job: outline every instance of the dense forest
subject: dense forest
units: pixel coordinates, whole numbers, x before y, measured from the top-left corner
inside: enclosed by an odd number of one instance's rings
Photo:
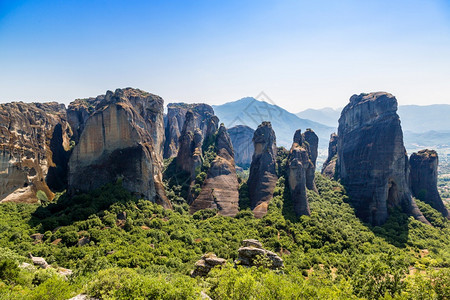
[[[312,215],[296,217],[292,212],[289,196],[285,189],[284,165],[286,159],[279,150],[279,179],[267,215],[260,219],[254,218],[251,210],[246,208],[246,181],[240,177],[240,212],[234,218],[220,216],[215,210],[201,210],[192,215],[188,213],[188,205],[183,202],[183,185],[171,176],[173,183],[165,181],[174,207],[171,211],[149,201],[135,198],[123,188],[120,180],[96,190],[70,198],[61,192],[51,204],[43,198],[40,205],[7,203],[0,205],[0,299],[67,299],[81,293],[102,299],[196,299],[206,295],[214,299],[450,299],[450,223],[430,206],[416,199],[419,207],[433,226],[428,226],[398,211],[391,211],[386,225],[373,227],[360,221],[356,216],[344,189],[339,183],[316,174],[318,193],[307,191]],[[265,247],[283,257],[285,268],[272,271],[263,264],[249,268],[235,263],[241,242],[250,238],[259,240]],[[190,277],[195,263],[206,253],[212,253],[227,260],[226,266],[214,268],[206,277]],[[30,254],[35,257],[43,257],[51,267],[42,270],[31,265]],[[170,172],[171,161],[166,162],[166,172]]]

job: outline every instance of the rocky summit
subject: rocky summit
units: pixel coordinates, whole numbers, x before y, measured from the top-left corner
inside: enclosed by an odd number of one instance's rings
[[[407,179],[408,173],[407,156],[403,141],[403,135],[397,110],[397,100],[393,95],[383,92],[354,95],[350,98],[350,103],[344,108],[339,119],[336,170],[338,177],[346,188],[357,214],[363,221],[376,225],[384,224],[388,217],[388,208],[395,207],[423,222],[428,223],[412,198]]]
[[[235,151],[235,161],[238,166],[245,168],[250,166],[252,158],[254,152],[254,148],[252,140],[254,134],[254,130],[248,126],[242,125],[238,125],[228,129],[229,134]]]
[[[238,213],[239,207],[238,205],[239,199],[238,187],[239,188],[234,160],[234,153],[232,144],[226,128],[222,123],[216,137],[215,147],[217,155],[211,164],[201,191],[198,197],[191,203],[190,212],[193,213],[202,209],[217,209],[220,214],[226,216],[234,216]]]
[[[30,103],[15,102],[0,105],[0,201],[33,202],[37,202],[39,193],[42,200],[52,200],[54,195],[51,189],[63,189],[66,183],[68,157],[70,153],[70,141],[72,132],[68,123],[64,105],[53,102],[49,103]]]
[[[248,182],[250,205],[254,213],[255,217],[260,218],[264,216],[267,212],[268,205],[273,197],[273,192],[277,181],[276,166],[276,158],[277,152],[275,131],[274,133],[270,122],[262,122],[254,133],[253,139],[254,149]]]
[[[449,212],[442,200],[437,189],[438,161],[439,161],[437,151],[425,149],[412,154],[409,159],[410,169],[410,185],[413,196],[427,203],[440,212],[441,212],[444,217],[450,218]]]
[[[166,197],[162,183],[162,154],[164,137],[163,118],[163,98],[137,89],[127,88],[125,89],[118,89],[114,92],[108,91],[104,97],[97,105],[94,112],[87,118],[77,144],[70,158],[69,165],[69,189],[70,193],[79,192],[86,192],[111,182],[122,181],[124,187],[140,197],[154,201],[166,207],[171,206]]]
[[[289,184],[290,192],[292,201],[296,215],[310,215],[310,210],[306,192],[307,189],[317,191],[314,181],[315,171],[315,161],[317,158],[317,151],[318,139],[314,132],[310,129],[301,134],[301,130],[297,130],[294,136],[294,140],[288,156],[288,166],[287,177]],[[310,143],[308,143],[307,138],[309,139]]]

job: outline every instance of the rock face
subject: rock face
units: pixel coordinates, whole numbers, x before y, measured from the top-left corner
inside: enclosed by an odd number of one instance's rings
[[[165,133],[164,158],[176,157],[180,147],[180,142],[179,142],[186,119],[186,114],[189,110],[194,116],[193,128],[200,129],[204,137],[206,135],[208,128],[208,124],[212,118],[218,125],[218,118],[214,116],[214,111],[212,107],[206,104],[197,104],[175,103],[170,103],[167,107],[167,113],[165,129]]]
[[[119,179],[123,181],[123,186],[140,197],[154,201],[166,207],[170,207],[162,183],[162,155],[164,138],[163,119],[163,99],[158,96],[137,89],[128,88],[124,89],[118,89],[114,92],[108,91],[105,96],[97,105],[95,111],[87,120],[79,138],[79,142],[75,147],[69,162],[69,192],[86,192]]]
[[[276,156],[277,152],[276,143],[276,138],[270,122],[263,122],[254,133],[253,139],[254,149],[248,182],[250,204],[256,218],[262,218],[267,212],[268,205],[273,197],[273,193],[277,180],[278,180],[276,172]]]
[[[80,136],[90,115],[91,115],[95,112],[95,108],[100,102],[104,100],[105,95],[101,95],[95,98],[78,99],[70,103],[67,110],[67,118],[70,125],[73,131],[72,139],[77,143],[79,142]]]
[[[437,189],[438,161],[438,154],[433,150],[426,149],[412,154],[409,159],[410,167],[410,185],[413,196],[425,202],[443,214],[444,217],[450,218],[449,213],[442,200]]]
[[[190,178],[190,186],[192,187],[198,172],[203,163],[203,146],[214,142],[214,136],[218,128],[218,119],[215,115],[211,114],[212,108],[208,105],[197,106],[202,108],[209,107],[211,110],[206,110],[201,114],[190,109],[185,113],[185,119],[179,142],[179,147],[176,159],[177,168],[188,173]],[[190,203],[194,200],[190,191],[188,201]]]
[[[228,129],[228,130],[235,152],[235,161],[238,166],[245,168],[249,167],[251,163],[253,154],[254,152],[254,148],[252,140],[254,134],[254,130],[248,126],[242,125],[238,125]]]
[[[330,137],[329,145],[328,150],[328,156],[326,160],[323,165],[321,173],[325,176],[331,179],[334,178],[335,174],[336,163],[337,157],[337,149],[338,137],[334,132]]]
[[[202,276],[207,276],[211,269],[217,266],[223,266],[226,262],[227,261],[223,258],[219,258],[213,253],[210,253],[203,255],[202,258],[195,263],[195,269],[191,272],[191,276],[193,277]]]
[[[403,136],[397,111],[397,99],[389,93],[379,92],[377,93],[354,95],[350,98],[350,102],[343,110],[339,120],[336,171],[347,191],[355,208],[357,214],[363,221],[376,225],[383,224],[388,217],[388,207],[397,207],[423,222],[428,223],[413,200],[408,185],[408,160],[403,142]]]
[[[317,191],[314,181],[315,171],[315,162],[317,158],[317,153],[318,139],[314,132],[309,129],[302,135],[301,130],[297,130],[294,136],[294,140],[288,156],[288,170],[287,174],[291,196],[291,197],[296,215],[310,215],[310,211],[306,191],[308,189],[315,191]]]
[[[66,185],[67,173],[67,161],[70,154],[70,139],[72,134],[68,123],[64,105],[56,103],[30,103],[14,102],[0,105],[0,201],[34,202],[38,201],[36,194],[40,189],[50,201],[55,196],[50,189],[64,189]]]
[[[219,214],[226,216],[235,216],[238,212],[239,193],[238,192],[239,184],[237,178],[234,160],[234,156],[233,147],[229,136],[227,130],[222,123],[217,134],[215,147],[217,154],[211,165],[199,196],[191,203],[190,212],[193,213],[202,209],[218,209]]]
[[[269,267],[271,269],[279,269],[284,267],[283,259],[273,252],[264,249],[259,241],[252,239],[248,240],[244,240],[242,243],[244,246],[238,249],[238,256],[237,263],[244,266],[261,266],[261,265]]]

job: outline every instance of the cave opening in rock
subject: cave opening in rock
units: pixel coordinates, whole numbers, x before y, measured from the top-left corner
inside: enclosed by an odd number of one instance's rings
[[[398,187],[396,183],[391,179],[390,178],[388,185],[388,193],[387,204],[389,208],[391,208],[398,205]]]

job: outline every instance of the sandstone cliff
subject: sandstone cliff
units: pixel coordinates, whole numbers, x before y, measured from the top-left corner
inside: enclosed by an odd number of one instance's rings
[[[314,132],[309,128],[303,135],[300,130],[297,130],[294,136],[293,143],[289,153],[288,160],[287,180],[288,180],[290,191],[292,201],[296,215],[310,215],[310,211],[306,191],[308,189],[315,191],[317,191],[314,181],[315,173],[315,162],[317,158],[317,153],[318,139]]]
[[[107,183],[122,180],[123,186],[140,197],[154,201],[166,207],[170,207],[162,183],[162,155],[164,138],[163,117],[163,99],[158,96],[137,89],[127,88],[125,89],[117,89],[114,93],[109,90],[96,106],[95,110],[86,121],[76,146],[70,158],[69,165],[69,191],[73,193],[78,191],[85,192],[99,187]]]
[[[326,160],[323,165],[321,173],[325,176],[331,179],[335,178],[335,171],[337,156],[337,149],[338,137],[334,132],[332,135],[331,133],[328,149],[328,156]]]
[[[426,149],[412,154],[409,159],[410,167],[410,185],[413,196],[425,202],[443,214],[444,217],[450,218],[449,213],[442,200],[437,189],[438,161],[438,155],[436,151]]]
[[[273,130],[270,122],[262,122],[254,133],[253,139],[254,149],[248,182],[250,204],[256,218],[262,218],[267,212],[268,205],[273,197],[273,192],[277,181],[276,166],[276,156],[277,152],[275,132]]]
[[[234,153],[232,144],[226,128],[221,124],[216,138],[215,147],[217,154],[211,165],[199,196],[194,200],[190,207],[190,212],[193,213],[202,209],[218,209],[219,214],[226,216],[235,216],[238,212],[239,195],[238,190],[239,186],[237,178],[234,160]]]
[[[67,162],[69,153],[71,132],[67,119],[64,105],[56,103],[30,103],[15,102],[0,105],[0,201],[37,202],[36,192],[42,190],[48,199],[52,199],[54,195],[50,188],[62,189],[66,186]]]
[[[228,129],[228,130],[235,152],[235,161],[238,166],[245,168],[250,166],[252,158],[254,152],[254,148],[252,140],[254,132],[253,128],[243,125],[238,125]]]
[[[70,103],[67,109],[67,118],[70,125],[72,129],[73,133],[72,139],[77,143],[78,143],[81,133],[85,126],[86,122],[90,115],[95,112],[95,107],[104,99],[105,95],[101,95],[95,98],[78,99]]]
[[[209,105],[200,103],[195,104],[177,103],[170,103],[167,107],[167,113],[165,131],[164,158],[176,157],[178,153],[180,146],[179,140],[186,120],[186,114],[189,110],[194,116],[193,126],[201,131],[203,136],[207,135],[208,125],[212,118],[218,125],[218,118],[214,114],[213,108]]]
[[[383,224],[388,217],[388,207],[397,207],[421,221],[427,223],[427,221],[417,207],[411,196],[407,179],[408,173],[407,156],[403,141],[403,136],[397,111],[397,99],[389,93],[379,92],[377,93],[354,95],[350,98],[350,102],[343,110],[339,120],[336,171],[347,191],[355,208],[357,215],[364,221],[376,225]]]

